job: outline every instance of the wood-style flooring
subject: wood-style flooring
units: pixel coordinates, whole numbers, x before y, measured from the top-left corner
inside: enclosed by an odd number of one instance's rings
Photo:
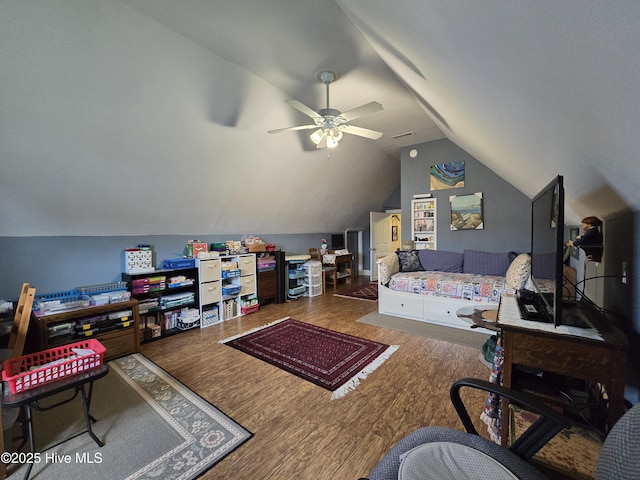
[[[358,318],[377,309],[377,303],[336,297],[331,289],[323,295],[311,298],[304,297],[284,304],[261,306],[258,312],[203,329],[196,329],[140,346],[142,353],[253,433],[253,437],[200,478],[206,479],[297,480],[354,479],[365,476],[391,446],[409,432],[421,426],[436,425],[463,429],[449,400],[449,388],[453,381],[463,377],[489,378],[489,370],[480,361],[477,349],[356,322]],[[354,390],[341,399],[331,401],[330,392],[241,352],[218,343],[220,340],[287,316],[323,327],[389,344],[400,345],[399,350]],[[487,397],[480,392],[468,391],[463,394],[480,433],[487,429],[478,418]],[[338,285],[339,292],[352,286]],[[362,276],[360,283],[368,281]]]

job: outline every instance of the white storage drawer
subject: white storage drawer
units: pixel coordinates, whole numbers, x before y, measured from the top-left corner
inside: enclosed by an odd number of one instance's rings
[[[384,305],[384,311],[380,313],[387,313],[392,315],[396,315],[408,318],[423,319],[424,309],[424,299],[419,296],[408,296],[404,297],[393,297],[388,299]]]
[[[200,282],[203,283],[213,281],[220,280],[220,260],[216,258],[217,259],[199,259],[200,267],[199,271],[200,275]]]
[[[255,255],[241,255],[238,260],[240,270],[242,276],[251,275],[255,275],[256,271],[256,264]]]
[[[216,281],[212,282],[204,283],[201,286],[200,300],[202,305],[206,305],[219,302],[222,298],[221,285],[221,281]]]
[[[312,285],[308,287],[307,293],[309,297],[312,297],[317,296],[322,294],[322,286],[321,284],[319,285]]]

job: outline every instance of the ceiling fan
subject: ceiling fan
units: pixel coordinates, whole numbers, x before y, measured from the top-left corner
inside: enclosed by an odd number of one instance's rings
[[[384,107],[378,102],[370,102],[343,113],[338,110],[329,107],[329,85],[337,79],[337,73],[329,71],[324,71],[318,74],[318,79],[324,83],[326,88],[326,107],[315,111],[298,101],[293,99],[285,100],[288,104],[311,118],[315,122],[312,124],[271,130],[267,133],[277,133],[287,131],[292,131],[312,129],[317,129],[309,136],[317,148],[334,148],[343,137],[343,132],[376,140],[381,137],[384,133],[348,124],[352,120],[381,111]]]

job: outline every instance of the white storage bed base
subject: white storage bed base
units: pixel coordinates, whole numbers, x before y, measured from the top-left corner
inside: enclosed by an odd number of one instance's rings
[[[487,302],[480,303],[462,299],[457,299],[395,291],[390,289],[378,282],[378,310],[380,314],[395,316],[419,321],[468,330],[472,325],[457,316],[457,311],[463,307],[486,308],[498,308],[498,303]],[[489,330],[477,327],[474,331],[490,334],[495,334]]]

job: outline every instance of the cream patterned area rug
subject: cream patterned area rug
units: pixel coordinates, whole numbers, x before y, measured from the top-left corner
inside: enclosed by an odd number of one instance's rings
[[[109,362],[109,375],[95,381],[90,413],[97,421],[93,425],[94,432],[106,444],[100,448],[86,432],[47,450],[47,447],[85,430],[82,405],[79,397],[69,403],[46,412],[34,411],[34,433],[40,461],[33,466],[30,479],[66,479],[195,479],[251,438],[252,434],[142,355],[134,354]],[[22,479],[25,470],[24,466],[9,465],[10,479]],[[46,406],[66,397],[51,397],[41,402]]]

